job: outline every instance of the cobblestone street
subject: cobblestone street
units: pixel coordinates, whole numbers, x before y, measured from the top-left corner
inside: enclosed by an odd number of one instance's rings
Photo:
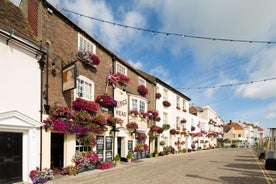
[[[88,183],[98,184],[102,183],[109,184],[126,184],[133,183],[137,184],[141,183],[145,184],[146,183],[156,184],[163,183],[173,183],[180,184],[184,183],[203,184],[213,184],[217,183],[232,184],[275,184],[276,175],[276,171],[271,171],[263,170],[263,162],[259,161],[251,149],[215,149],[217,150],[212,150],[165,156],[156,158],[150,158],[137,161],[130,164],[125,163],[121,163],[121,165],[108,170],[94,170],[82,173],[76,176],[57,176],[55,180],[47,182],[50,184],[53,183],[71,183],[90,184]]]

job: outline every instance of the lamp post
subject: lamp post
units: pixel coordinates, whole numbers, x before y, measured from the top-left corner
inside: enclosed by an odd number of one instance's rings
[[[115,127],[117,126],[113,125],[111,131],[110,129],[110,133],[113,137],[113,160],[115,157],[115,146],[116,144],[115,143],[116,133],[120,131]]]

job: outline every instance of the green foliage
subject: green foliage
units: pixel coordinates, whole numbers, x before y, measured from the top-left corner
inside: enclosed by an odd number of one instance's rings
[[[132,159],[133,155],[131,151],[129,151],[127,155],[128,160],[129,159]]]
[[[121,159],[119,154],[116,154],[115,158],[113,159],[116,161],[120,161]]]

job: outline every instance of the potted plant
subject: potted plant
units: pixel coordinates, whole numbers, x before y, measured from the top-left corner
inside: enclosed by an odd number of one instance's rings
[[[157,159],[158,155],[158,150],[156,148],[154,151],[154,155]]]
[[[114,159],[117,166],[118,164],[119,166],[120,162],[121,159],[119,154],[116,154],[116,155]]]
[[[130,163],[131,163],[131,162],[133,155],[131,151],[129,151],[127,155],[127,162]]]

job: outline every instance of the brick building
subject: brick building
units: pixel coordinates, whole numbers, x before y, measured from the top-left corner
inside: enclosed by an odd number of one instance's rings
[[[93,102],[101,95],[105,94],[115,99],[118,103],[115,108],[107,108],[101,105],[95,115],[99,115],[105,118],[112,116],[119,118],[123,121],[123,125],[107,126],[108,129],[100,133],[93,132],[98,144],[96,148],[89,148],[81,143],[78,133],[63,133],[56,131],[45,129],[43,132],[42,142],[43,146],[42,163],[43,167],[60,168],[72,164],[71,160],[76,150],[85,151],[97,151],[100,160],[112,160],[115,154],[119,153],[121,157],[126,157],[128,151],[132,151],[136,145],[136,137],[138,133],[148,134],[149,126],[155,122],[149,122],[145,119],[133,119],[129,111],[134,110],[147,112],[149,110],[155,110],[155,82],[153,78],[149,78],[146,74],[136,69],[105,47],[74,23],[45,0],[23,0],[20,5],[38,39],[47,50],[46,65],[43,75],[44,93],[44,115],[43,120],[49,118],[49,107],[52,108],[57,101],[60,106],[71,108],[74,101],[78,98]],[[107,77],[118,77],[118,72],[131,81],[122,85],[118,79],[114,84],[118,83],[114,89]],[[139,125],[136,134],[131,134],[126,126],[130,121],[134,121]],[[139,85],[144,85],[149,93],[140,95],[137,90]],[[99,59],[101,63],[95,63],[87,58],[90,54]],[[69,87],[65,86],[69,73],[71,77]],[[143,142],[150,144],[148,139]]]

